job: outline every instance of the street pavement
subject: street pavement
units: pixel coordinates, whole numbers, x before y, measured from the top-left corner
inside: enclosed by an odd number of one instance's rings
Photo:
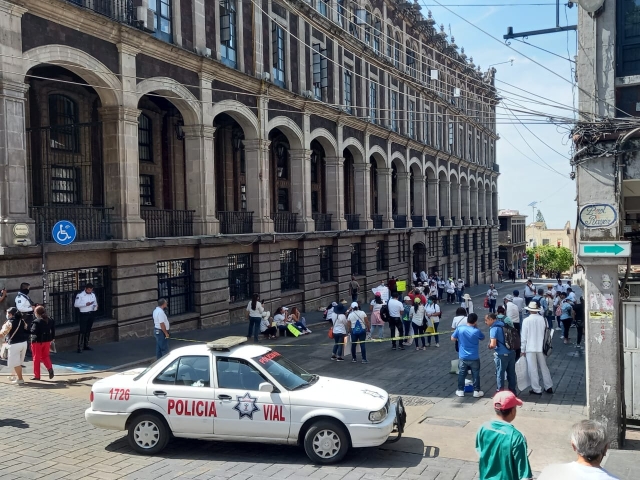
[[[352,450],[338,466],[317,467],[310,464],[301,448],[174,439],[160,455],[153,457],[138,456],[128,446],[124,432],[99,431],[83,420],[91,385],[97,378],[110,374],[99,371],[129,364],[149,363],[155,348],[153,337],[97,346],[94,352],[56,354],[56,370],[65,372],[51,381],[30,382],[24,387],[9,386],[6,375],[0,378],[0,444],[4,445],[0,478],[103,478],[158,479],[181,478],[249,480],[278,479],[374,480],[477,479],[477,459],[474,449],[475,433],[480,424],[493,416],[489,397],[496,387],[494,365],[490,351],[482,348],[481,367],[482,388],[488,396],[481,399],[454,397],[457,379],[450,372],[451,361],[457,357],[448,333],[455,307],[444,304],[440,344],[421,352],[407,346],[405,351],[392,351],[388,342],[367,343],[368,364],[346,362],[338,363],[330,361],[332,342],[327,336],[328,324],[314,325],[312,335],[275,340],[273,347],[307,370],[318,374],[371,383],[404,398],[408,413],[408,424],[403,440],[377,448]],[[554,384],[554,395],[530,396],[526,391],[520,395],[525,402],[514,424],[528,437],[532,467],[538,472],[549,463],[573,460],[573,455],[568,440],[568,431],[571,424],[586,417],[584,354],[572,345],[564,345],[557,336],[549,365]],[[245,333],[246,325],[241,324],[191,332],[180,332],[180,339],[202,341]],[[483,286],[468,290],[475,300],[476,312],[482,318],[487,311],[481,306],[487,289]],[[513,284],[498,285],[501,296],[511,292]],[[190,343],[174,339],[171,348],[178,348]],[[488,333],[483,322],[480,329]]]

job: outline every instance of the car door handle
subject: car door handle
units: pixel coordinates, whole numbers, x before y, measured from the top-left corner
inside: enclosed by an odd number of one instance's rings
[[[221,400],[225,401],[226,400],[232,400],[232,397],[230,395],[226,395],[222,394],[223,395],[218,395],[218,399]]]
[[[156,396],[161,397],[166,397],[167,395],[167,393],[163,391],[155,391],[152,393]]]

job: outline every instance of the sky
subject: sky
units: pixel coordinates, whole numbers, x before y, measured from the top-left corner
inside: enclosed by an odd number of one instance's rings
[[[573,104],[577,105],[577,91],[570,82],[574,79],[574,64],[568,61],[576,55],[576,31],[533,36],[523,39],[529,43],[553,53],[549,53],[512,39],[510,50],[502,38],[510,25],[515,33],[556,27],[556,0],[436,0],[418,0],[425,16],[430,9],[437,24],[444,24],[447,34],[450,29],[457,45],[465,48],[465,54],[486,71],[491,64],[514,61],[496,66],[496,86],[503,99],[497,110],[497,131],[501,138],[497,143],[497,160],[500,170],[498,184],[499,208],[517,210],[528,216],[527,223],[532,221],[532,208],[527,205],[538,201],[536,208],[542,211],[548,228],[563,228],[568,220],[574,228],[576,219],[575,182],[568,177],[571,171],[570,158],[569,125],[557,126],[542,115],[536,117],[508,110],[527,108],[545,114],[573,118]],[[560,0],[560,25],[576,25],[578,5],[570,9],[566,7],[567,0]],[[559,108],[527,102],[513,94],[527,96],[544,103],[551,102],[530,95],[534,94],[559,103],[570,108]],[[437,4],[438,2],[499,40],[495,40]],[[542,64],[562,79],[533,62]]]

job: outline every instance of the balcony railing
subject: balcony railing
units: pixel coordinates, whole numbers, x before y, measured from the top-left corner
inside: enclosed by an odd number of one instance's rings
[[[383,215],[381,214],[372,214],[371,217],[373,224],[373,228],[376,229],[382,229],[383,227]]]
[[[44,221],[45,238],[45,242],[52,242],[52,228],[59,220],[67,220],[73,223],[77,232],[75,241],[94,241],[107,240],[112,238],[111,229],[111,216],[113,208],[94,207],[90,206],[60,205],[61,206],[30,207],[30,216],[35,222],[35,236],[38,243],[42,242],[42,224]]]
[[[332,218],[332,214],[316,213],[312,213],[312,217],[315,223],[315,231],[331,231],[332,227],[331,224]]]
[[[223,234],[242,234],[253,233],[253,212],[239,211],[217,211],[217,217],[220,223],[220,232]]]
[[[345,218],[347,222],[347,229],[350,230],[359,230],[360,228],[360,214],[345,214]]]
[[[405,215],[393,215],[394,227],[395,228],[406,228],[407,226],[407,216]]]
[[[436,227],[437,219],[437,217],[435,216],[427,216],[426,218],[428,227]]]
[[[424,225],[424,220],[422,216],[418,215],[412,215],[411,218],[412,223],[412,227],[419,228],[423,227]]]
[[[118,22],[126,23],[134,26],[136,22],[135,13],[135,9],[133,0],[67,0],[68,2],[78,6],[83,7],[110,18]]]
[[[297,231],[297,214],[288,212],[280,212],[272,214],[272,219],[274,223],[274,231],[278,233],[293,233]]]
[[[141,217],[145,222],[146,226],[145,235],[148,238],[193,236],[193,220],[194,210],[169,210],[146,208],[141,208]]]

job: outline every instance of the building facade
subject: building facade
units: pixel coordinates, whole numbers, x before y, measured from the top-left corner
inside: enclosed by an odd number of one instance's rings
[[[498,215],[499,225],[498,237],[499,249],[499,258],[500,268],[505,274],[512,269],[517,273],[521,268],[525,273],[527,260],[526,254],[527,242],[525,231],[526,223],[526,215],[520,215],[518,210],[500,210]]]
[[[174,327],[182,330],[242,320],[248,297],[258,292],[268,305],[295,304],[309,311],[345,295],[352,273],[366,291],[391,275],[407,279],[413,269],[459,276],[471,284],[492,280],[497,269],[497,183],[494,69],[484,73],[414,3],[391,1],[341,1],[127,0],[0,0],[2,27],[0,145],[0,224],[1,267],[10,293],[29,280],[37,300],[47,282],[48,303],[64,337],[76,331],[72,303],[75,292],[90,280],[97,288],[101,320],[94,328],[99,338],[111,340],[151,334],[150,312],[157,297],[167,297]],[[52,226],[60,219],[72,220],[78,230],[77,240],[67,247],[52,243]],[[42,275],[42,241],[46,246],[46,275]]]
[[[558,247],[564,247],[569,248],[574,256],[576,255],[575,238],[575,230],[571,228],[571,222],[567,221],[563,229],[548,229],[545,222],[535,222],[526,226],[526,238],[529,248],[548,245]]]

